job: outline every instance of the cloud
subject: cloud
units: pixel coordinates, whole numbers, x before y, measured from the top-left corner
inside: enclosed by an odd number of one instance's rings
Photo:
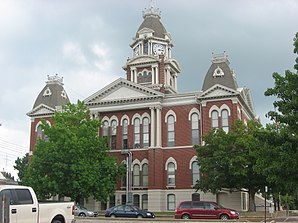
[[[63,56],[67,59],[69,59],[81,65],[83,65],[87,63],[87,60],[85,56],[82,52],[80,45],[78,43],[70,42],[66,42],[63,46]]]

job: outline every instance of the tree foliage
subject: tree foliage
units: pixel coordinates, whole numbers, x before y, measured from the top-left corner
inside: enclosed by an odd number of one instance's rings
[[[22,158],[18,157],[15,161],[14,169],[18,171],[19,182],[20,181],[21,183],[25,175],[26,169],[27,171],[28,163],[29,155],[27,152]]]
[[[266,184],[265,177],[254,170],[256,163],[255,151],[259,149],[263,144],[257,139],[256,135],[262,128],[260,124],[254,121],[249,121],[246,125],[240,121],[236,121],[233,125],[232,129],[227,133],[220,129],[214,129],[204,137],[205,144],[195,147],[198,154],[198,161],[202,175],[195,187],[205,192],[209,191],[213,193],[217,193],[221,190],[238,191],[244,189],[248,190],[249,196],[249,211],[255,211],[255,206],[254,201],[255,193],[263,189]]]
[[[260,135],[260,139],[265,143],[265,147],[258,151],[259,155],[265,159],[259,159],[257,165],[258,171],[267,176],[268,181],[279,186],[279,192],[285,194],[298,195],[298,189],[297,185],[298,181],[298,132],[298,57],[296,57],[296,63],[294,66],[295,72],[293,72],[286,70],[284,76],[274,72],[273,77],[275,82],[275,86],[266,90],[265,95],[268,96],[275,96],[277,100],[273,103],[275,110],[273,111],[269,111],[267,115],[277,123],[273,126],[267,125],[267,133],[264,135]],[[298,55],[298,32],[294,39],[294,53]]]
[[[101,122],[95,119],[90,119],[90,112],[82,102],[78,101],[78,104],[69,104],[63,108],[63,112],[56,112],[53,117],[54,123],[51,127],[44,121],[42,125],[44,133],[49,139],[46,141],[39,140],[36,146],[32,159],[25,177],[25,183],[31,185],[41,198],[46,198],[56,195],[69,197],[78,202],[93,195],[96,200],[105,200],[114,193],[117,179],[123,171],[122,166],[117,163],[117,160],[108,153],[108,148],[105,140],[97,135]]]

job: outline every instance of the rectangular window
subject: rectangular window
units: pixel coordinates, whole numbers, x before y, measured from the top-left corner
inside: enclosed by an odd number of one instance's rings
[[[27,189],[15,189],[16,195],[16,204],[33,204],[33,199],[29,190]]]
[[[169,194],[167,197],[167,207],[168,211],[174,211],[176,207],[175,200],[175,195],[173,194]]]

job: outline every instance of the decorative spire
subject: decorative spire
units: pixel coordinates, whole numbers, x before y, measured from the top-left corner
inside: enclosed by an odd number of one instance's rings
[[[46,84],[52,84],[56,83],[62,85],[63,85],[63,77],[59,77],[57,73],[55,76],[51,76],[47,75],[48,79],[48,81],[46,81]]]
[[[161,18],[161,10],[160,12],[159,8],[155,8],[156,2],[156,0],[150,0],[149,7],[144,9],[146,10],[143,11],[143,18],[145,18],[147,16],[158,16],[156,17]]]

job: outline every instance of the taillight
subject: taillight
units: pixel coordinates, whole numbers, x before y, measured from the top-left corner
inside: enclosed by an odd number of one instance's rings
[[[74,215],[75,205],[73,205],[72,208],[72,215]]]

